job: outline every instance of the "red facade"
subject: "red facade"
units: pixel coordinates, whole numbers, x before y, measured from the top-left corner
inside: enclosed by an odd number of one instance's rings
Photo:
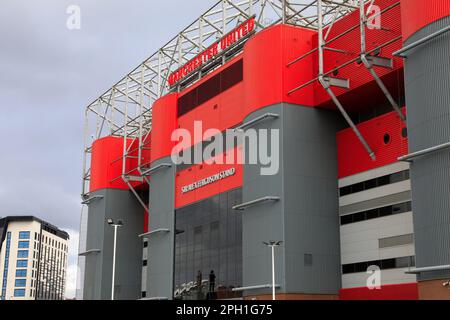
[[[371,290],[366,287],[351,288],[345,289],[341,289],[339,296],[340,300],[419,300],[418,287],[417,283],[408,283],[406,284],[384,285],[379,289],[375,289]]]
[[[340,131],[337,135],[338,155],[337,154],[338,164],[338,173],[340,178],[380,167],[396,162],[399,157],[408,153],[408,140],[405,135],[406,131],[406,124],[402,121],[397,113],[393,111],[360,124],[357,127],[375,153],[376,161],[372,160],[367,152],[364,148],[351,128]]]
[[[98,140],[93,143],[92,150],[90,185],[90,192],[92,192],[103,189],[128,189],[128,187],[121,178],[122,172],[122,159],[124,139],[117,137],[109,136]]]
[[[157,160],[171,155],[172,150],[175,144],[171,139],[172,132],[177,128],[177,104],[178,94],[174,93],[165,96],[156,101],[153,105],[152,112],[152,129],[151,152],[151,163]]]
[[[403,41],[405,41],[416,32],[422,28],[440,19],[450,15],[450,0],[401,0],[401,8],[403,32]]]
[[[199,201],[227,191],[241,187],[243,182],[243,168],[242,164],[211,164],[201,163],[193,166],[185,170],[178,172],[176,176],[175,207],[179,208]],[[209,177],[232,168],[236,169],[233,175],[223,179],[189,192],[183,193],[182,191],[182,187]],[[236,160],[239,154],[236,148],[209,160],[212,161],[215,159],[220,161],[220,163],[225,163],[225,158],[228,153],[234,153]]]

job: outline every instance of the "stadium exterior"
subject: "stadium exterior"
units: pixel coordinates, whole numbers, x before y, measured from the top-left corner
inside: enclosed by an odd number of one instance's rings
[[[80,249],[80,297],[87,299],[110,299],[112,289],[117,299],[271,299],[271,251],[262,242],[283,241],[275,250],[277,299],[450,299],[448,284],[450,276],[450,108],[450,0],[310,0],[294,1],[272,0],[222,0],[90,105],[86,111],[86,140],[83,176],[83,203],[87,206],[82,219]],[[173,133],[180,129],[195,136],[195,125],[200,122],[204,130],[215,129],[215,133],[190,141],[182,153],[205,149],[228,129],[244,132],[251,130],[277,133],[276,140],[266,146],[273,154],[276,147],[279,154],[277,170],[270,174],[261,174],[268,163],[195,161],[191,164],[175,164]],[[108,225],[108,219],[124,221],[118,231],[114,288],[112,288],[113,228]],[[231,154],[249,153],[252,144],[244,143],[214,155],[217,161]],[[215,275],[214,289],[209,286],[211,270]]]

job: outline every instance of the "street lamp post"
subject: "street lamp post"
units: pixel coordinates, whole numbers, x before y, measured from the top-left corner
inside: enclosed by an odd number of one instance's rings
[[[114,231],[113,250],[113,256],[112,275],[112,283],[111,296],[111,300],[114,300],[115,286],[115,278],[116,258],[117,238],[117,233],[118,227],[124,226],[122,220],[117,220],[117,222],[116,222],[112,219],[108,219],[107,222],[110,226],[114,227]]]
[[[283,241],[272,241],[274,240],[267,242],[263,242],[263,244],[271,248],[272,262],[272,300],[276,300],[276,290],[275,285],[276,287],[275,278],[275,247],[277,247],[281,245]]]

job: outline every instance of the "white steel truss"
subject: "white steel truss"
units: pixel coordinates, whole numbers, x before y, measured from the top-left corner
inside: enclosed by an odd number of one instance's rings
[[[318,41],[317,48],[288,63],[288,66],[293,64],[316,52],[318,56],[318,76],[289,91],[288,94],[298,91],[318,81],[330,97],[373,161],[376,161],[376,155],[349,115],[340,101],[331,89],[331,87],[339,87],[349,89],[349,79],[341,79],[331,77],[335,72],[357,61],[361,61],[368,70],[373,78],[384,94],[394,110],[398,113],[400,119],[405,122],[406,118],[397,103],[388,90],[374,69],[374,66],[392,69],[393,64],[392,57],[379,57],[374,53],[402,39],[401,35],[397,35],[388,40],[374,49],[367,51],[366,40],[366,33],[369,26],[369,21],[375,19],[399,6],[401,2],[397,1],[379,12],[369,16],[371,10],[376,4],[377,0],[356,0],[344,3],[332,0],[317,0],[316,2]],[[343,53],[347,52],[330,47],[334,41],[357,29],[358,27],[360,31],[360,52],[358,56],[331,70],[325,71],[325,52],[328,50]],[[330,39],[329,36],[336,18],[332,22],[328,22],[329,4],[336,5],[336,12],[347,9],[359,11],[359,23],[351,27],[342,33]],[[390,30],[384,29],[381,25],[376,28],[390,32]]]
[[[179,90],[180,87],[170,88],[167,81],[170,74],[182,66],[241,23],[254,16],[256,32],[276,24],[285,23],[323,32],[324,28],[331,25],[342,17],[359,8],[359,0],[221,0],[118,82],[87,106],[85,113],[85,130],[82,181],[82,197],[85,201],[89,196],[90,164],[93,141],[106,136],[116,136],[124,139],[122,162],[122,175],[116,179],[123,179],[138,198],[142,206],[147,207],[132,186],[133,181],[145,182],[147,178],[141,173],[149,168],[149,164],[142,161],[142,152],[148,148],[148,138],[152,128],[152,105],[155,100],[171,91]],[[127,172],[127,161],[134,156],[137,147],[137,168]]]

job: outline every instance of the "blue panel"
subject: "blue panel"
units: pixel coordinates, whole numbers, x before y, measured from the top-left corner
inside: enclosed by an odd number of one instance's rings
[[[19,239],[30,239],[30,232],[28,231],[23,231],[19,232]]]
[[[25,297],[25,289],[15,289],[14,292],[14,297]]]
[[[19,241],[18,248],[29,248],[29,241]]]

